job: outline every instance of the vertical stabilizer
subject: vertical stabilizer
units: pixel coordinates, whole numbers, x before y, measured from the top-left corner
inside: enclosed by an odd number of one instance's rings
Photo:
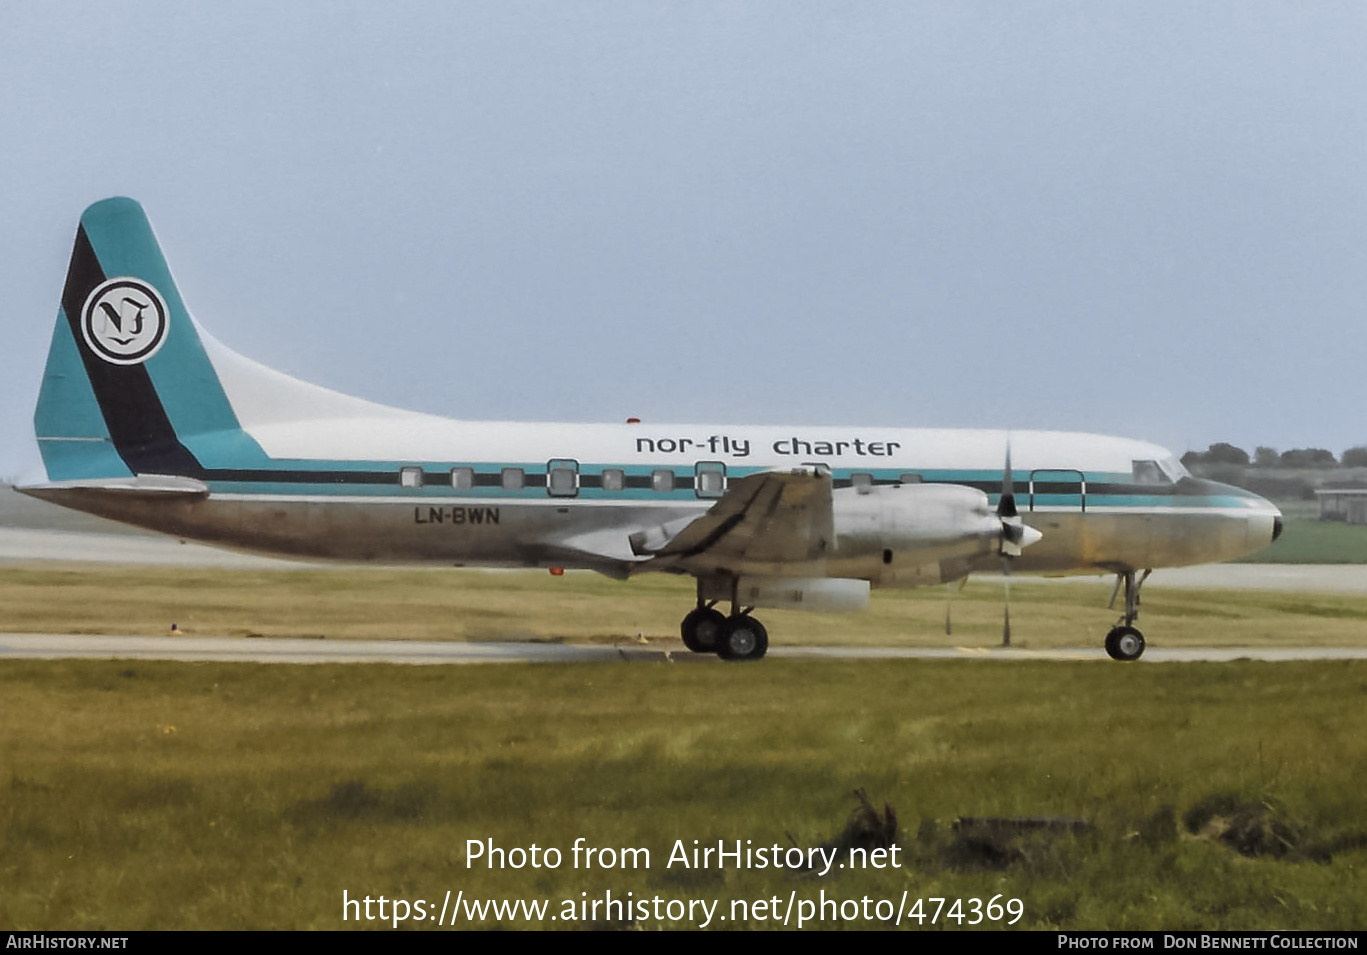
[[[108,198],[89,207],[81,216],[35,415],[35,430],[50,481],[124,477],[142,474],[200,476],[208,466],[260,460],[262,452],[241,429],[168,268],[142,206],[128,198]]]

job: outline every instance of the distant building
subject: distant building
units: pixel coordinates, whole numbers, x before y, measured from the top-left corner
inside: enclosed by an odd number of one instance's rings
[[[1332,489],[1330,490],[1316,490],[1320,509],[1320,521],[1338,521],[1356,525],[1367,525],[1367,489]]]

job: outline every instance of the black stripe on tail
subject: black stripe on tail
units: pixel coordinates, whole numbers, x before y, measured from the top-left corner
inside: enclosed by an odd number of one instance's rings
[[[81,330],[81,312],[91,292],[107,279],[82,224],[78,229],[62,299],[62,307],[116,451],[133,474],[159,474],[198,477],[205,472],[199,461],[179,440],[145,365],[114,365],[92,353]]]

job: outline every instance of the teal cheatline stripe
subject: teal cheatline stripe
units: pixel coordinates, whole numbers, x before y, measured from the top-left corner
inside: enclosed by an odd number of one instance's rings
[[[231,468],[279,468],[279,464],[267,456],[254,439],[239,427],[210,433],[196,433],[181,436],[182,442],[206,469]]]

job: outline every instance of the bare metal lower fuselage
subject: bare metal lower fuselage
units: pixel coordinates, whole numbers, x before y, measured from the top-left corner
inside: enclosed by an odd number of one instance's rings
[[[709,504],[658,506],[555,501],[506,503],[452,496],[448,499],[300,498],[264,495],[158,495],[116,490],[48,485],[26,492],[61,505],[179,537],[242,550],[302,559],[381,564],[591,569],[619,578],[632,574],[633,562],[583,552],[559,543],[595,533],[625,535],[645,524],[666,525],[703,514]],[[1012,560],[1013,573],[1060,575],[1106,573],[1126,569],[1184,566],[1226,560],[1257,550],[1272,539],[1278,515],[1271,509],[1112,510],[1060,508],[1023,513],[1023,522],[1041,532],[1043,538]],[[944,545],[901,552],[888,561],[879,542],[838,533],[832,549],[820,562],[784,567],[786,575],[865,578],[875,587],[941,583],[973,570],[997,569],[996,555],[987,542],[970,541],[948,551]],[[775,568],[736,568],[743,573],[772,572]],[[840,498],[854,491],[835,491],[838,519]],[[930,567],[949,564],[942,572]]]

